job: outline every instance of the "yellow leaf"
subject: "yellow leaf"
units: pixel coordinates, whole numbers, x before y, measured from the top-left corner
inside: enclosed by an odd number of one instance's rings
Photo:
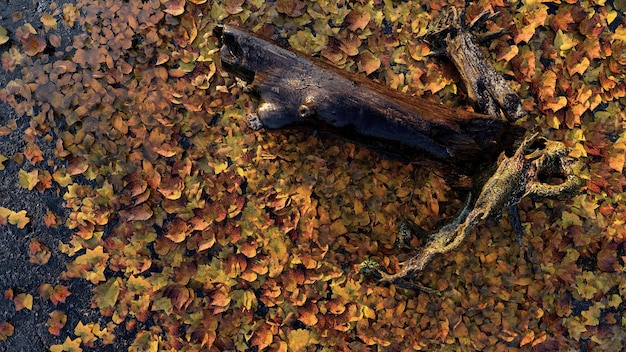
[[[56,19],[51,15],[47,13],[43,15],[42,15],[40,19],[42,23],[44,26],[45,30],[54,29],[56,30],[58,28]]]
[[[309,343],[310,335],[310,331],[303,329],[299,329],[295,330],[291,330],[288,335],[288,343],[289,351],[303,351]]]
[[[4,170],[5,168],[4,164],[3,166],[4,161],[8,160],[8,158],[1,154],[0,155],[0,170]]]
[[[2,207],[0,207],[0,225],[5,224],[6,224],[6,221],[10,214],[14,213],[9,209]]]
[[[50,346],[50,352],[82,352],[82,348],[80,346],[82,340],[79,338],[72,340],[67,336],[63,344],[59,344]]]
[[[120,291],[119,278],[111,278],[106,282],[93,289],[94,295],[93,300],[101,310],[113,307],[117,301]]]
[[[29,309],[27,310],[32,310],[33,304],[33,296],[29,294],[23,293],[22,293],[15,296],[14,301],[16,311],[18,311],[24,308]]]
[[[548,99],[542,106],[546,109],[552,110],[554,112],[556,112],[563,108],[567,105],[567,98],[564,96],[559,96],[557,97]]]
[[[615,32],[612,37],[613,40],[618,40],[626,42],[626,27],[625,27],[622,25],[620,25],[615,31]]]
[[[346,228],[342,222],[341,219],[339,219],[332,223],[330,227],[331,233],[334,237],[342,235],[348,232]]]
[[[570,49],[574,47],[578,44],[578,40],[575,39],[573,34],[569,33],[563,33],[563,31],[559,29],[555,38],[554,43],[555,47],[559,49],[561,51],[565,51]]]
[[[22,210],[18,212],[13,212],[8,216],[8,220],[10,224],[16,225],[19,229],[22,229],[29,223],[30,219],[25,215],[27,214],[26,210]]]
[[[70,174],[64,169],[57,169],[53,174],[53,179],[62,187],[66,187],[73,182]]]
[[[623,152],[620,152],[615,155],[611,156],[608,157],[608,164],[611,168],[615,170],[615,171],[622,172],[625,162],[625,156]]]
[[[0,45],[4,44],[5,43],[9,40],[8,34],[6,28],[5,28],[2,26],[0,26]]]
[[[18,175],[18,182],[21,187],[26,189],[31,190],[36,186],[39,181],[38,176],[39,178],[39,174],[37,169],[31,170],[33,171],[27,172],[21,168]]]

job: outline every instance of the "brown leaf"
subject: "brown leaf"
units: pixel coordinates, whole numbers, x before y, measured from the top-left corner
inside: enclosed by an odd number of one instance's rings
[[[163,11],[171,15],[176,16],[183,14],[185,10],[185,0],[161,0],[161,4],[165,7]]]
[[[352,10],[344,19],[344,26],[345,24],[349,30],[355,31],[358,29],[363,30],[368,24],[371,18],[370,11],[363,7],[357,7]]]

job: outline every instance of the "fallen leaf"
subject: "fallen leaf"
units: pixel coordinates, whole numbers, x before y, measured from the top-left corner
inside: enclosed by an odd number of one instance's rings
[[[55,310],[49,313],[49,318],[46,324],[49,326],[48,331],[54,335],[59,336],[61,330],[65,325],[67,321],[67,315],[63,312],[59,310]]]
[[[29,262],[35,264],[39,265],[43,265],[47,263],[51,256],[51,252],[49,248],[34,238],[32,238],[29,247]]]
[[[163,11],[169,14],[174,16],[178,16],[184,13],[185,9],[185,0],[161,0],[161,4],[166,8]]]
[[[10,39],[7,32],[6,28],[2,26],[0,26],[0,45],[4,44],[5,43]]]
[[[16,295],[13,299],[15,306],[16,311],[18,311],[25,308],[29,310],[32,310],[33,304],[33,296],[30,294],[25,293],[21,293],[21,294]]]
[[[26,215],[27,214],[26,210],[22,210],[18,212],[13,212],[9,214],[8,221],[10,224],[16,225],[18,229],[22,229],[28,224],[30,220]]]
[[[47,13],[42,15],[40,19],[42,23],[44,26],[45,30],[56,29],[54,30],[58,29],[57,22],[55,18],[51,15]]]
[[[59,344],[53,345],[50,346],[50,352],[82,352],[82,348],[80,346],[82,340],[79,338],[77,338],[73,340],[68,336],[65,340],[63,344]]]
[[[6,339],[14,334],[14,326],[11,324],[5,321],[3,321],[0,325],[0,341],[6,340]]]

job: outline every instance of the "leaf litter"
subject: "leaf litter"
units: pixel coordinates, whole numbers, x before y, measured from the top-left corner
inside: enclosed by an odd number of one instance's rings
[[[426,95],[452,105],[463,103],[456,94],[459,79],[417,39],[442,8],[438,5],[420,5],[412,2],[248,1],[128,1],[68,3],[41,17],[41,24],[22,24],[14,34],[0,29],[0,41],[14,40],[2,55],[2,70],[24,73],[0,90],[0,97],[31,123],[23,138],[28,143],[20,155],[0,156],[0,165],[15,161],[22,167],[15,183],[31,191],[56,190],[71,213],[65,220],[50,212],[45,218],[46,226],[65,226],[75,234],[59,248],[74,259],[61,278],[82,278],[95,284],[92,303],[107,318],[107,322],[79,322],[62,344],[51,346],[51,351],[78,351],[114,341],[116,327],[136,334],[131,349],[152,350],[306,350],[319,348],[333,350],[427,350],[458,346],[468,350],[537,349],[617,350],[626,339],[623,323],[625,236],[624,122],[626,26],[622,10],[600,2],[569,4],[523,1],[516,8],[498,1],[469,4],[470,18],[488,7],[501,13],[489,26],[507,31],[484,48],[489,60],[506,76],[532,114],[518,123],[568,144],[579,157],[588,157],[587,190],[570,200],[520,203],[526,253],[521,253],[507,220],[482,225],[460,250],[435,260],[420,282],[442,292],[441,296],[417,294],[392,286],[380,288],[358,275],[357,265],[367,256],[394,269],[404,256],[394,246],[397,223],[405,217],[431,231],[462,206],[455,191],[435,169],[383,159],[363,146],[303,131],[251,131],[244,121],[254,106],[232,79],[220,70],[216,39],[210,34],[217,23],[238,24],[312,55],[317,55],[346,70],[361,73],[408,94]],[[25,211],[0,207],[0,226],[26,227],[30,220]],[[71,293],[67,286],[41,286],[38,295],[59,304]],[[56,157],[68,162],[48,170],[38,142],[53,141]],[[45,266],[50,249],[33,240],[28,249],[32,262]],[[57,31],[60,26],[85,29],[66,47],[61,47]],[[58,333],[65,323],[63,310],[50,312],[50,333]],[[18,309],[32,306],[32,294],[10,294]],[[1,322],[0,340],[13,335],[11,322]],[[4,134],[16,129],[10,122],[0,130]]]

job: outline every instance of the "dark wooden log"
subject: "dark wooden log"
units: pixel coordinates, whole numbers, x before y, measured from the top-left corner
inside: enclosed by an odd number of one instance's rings
[[[486,58],[477,45],[477,38],[472,32],[491,16],[489,10],[485,11],[467,26],[464,10],[454,7],[449,7],[443,10],[439,18],[426,36],[427,40],[435,45],[444,46],[435,51],[442,51],[455,65],[467,90],[469,98],[473,101],[477,110],[492,116],[499,116],[501,111],[509,121],[515,121],[527,115],[522,105],[519,97],[509,86],[503,76],[499,74]]]
[[[306,124],[375,146],[413,157],[426,157],[459,166],[473,165],[494,161],[502,150],[511,149],[515,140],[523,134],[523,129],[497,118],[460,109],[455,109],[418,97],[408,96],[360,76],[346,72],[315,58],[305,58],[303,54],[294,52],[242,29],[230,26],[217,27],[216,33],[221,41],[221,61],[224,69],[249,83],[250,90],[259,97],[257,126],[274,129]]]

